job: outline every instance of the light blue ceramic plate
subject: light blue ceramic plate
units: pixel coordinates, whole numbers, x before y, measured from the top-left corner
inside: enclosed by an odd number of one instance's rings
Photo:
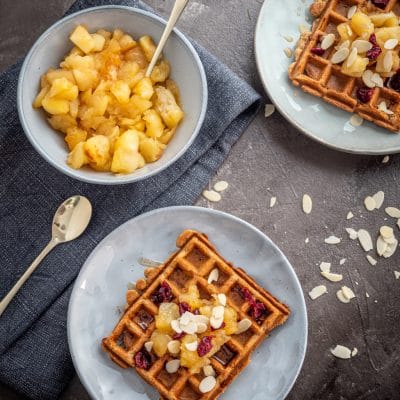
[[[109,335],[120,316],[117,311],[118,306],[123,309],[127,284],[143,277],[143,268],[136,261],[141,257],[162,261],[176,249],[175,241],[180,232],[189,228],[206,233],[225,258],[242,267],[263,286],[291,308],[292,313],[287,322],[272,333],[253,354],[251,363],[220,398],[227,400],[281,400],[285,398],[297,378],[305,355],[307,340],[307,320],[306,307],[301,287],[292,266],[273,242],[259,230],[244,221],[225,213],[197,207],[174,207],[156,210],[132,219],[108,235],[94,250],[84,265],[75,283],[70,302],[68,316],[68,338],[73,361],[80,379],[94,400],[131,400],[160,399],[154,389],[149,386],[131,369],[123,370],[116,366],[100,348],[101,339]]]
[[[260,13],[255,35],[255,47],[258,70],[265,88],[270,98],[284,117],[301,131],[311,138],[334,149],[351,153],[370,154],[387,154],[400,152],[400,134],[396,134],[365,121],[362,126],[356,128],[349,123],[351,114],[336,108],[315,97],[305,93],[299,89],[294,87],[288,78],[287,72],[289,65],[294,61],[286,56],[283,50],[287,47],[294,50],[299,34],[299,24],[310,26],[311,20],[308,9],[313,0],[265,0]],[[294,41],[290,43],[285,40],[284,35],[293,37]]]

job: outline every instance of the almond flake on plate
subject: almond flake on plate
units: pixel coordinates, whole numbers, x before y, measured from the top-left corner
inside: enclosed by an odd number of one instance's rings
[[[310,298],[313,300],[314,300],[326,293],[327,293],[327,289],[325,285],[321,285],[312,289],[309,293]]]
[[[205,378],[200,382],[199,389],[201,393],[207,393],[213,390],[216,385],[216,380],[214,376],[209,376]]]
[[[337,298],[343,303],[348,303],[351,301],[345,297],[342,290],[341,289],[336,292],[336,294]]]
[[[360,229],[358,232],[358,239],[364,251],[369,252],[367,251],[373,250],[373,244],[372,239],[368,231],[364,230],[365,229]]]
[[[309,242],[309,238],[306,238],[305,241],[306,244],[310,243]]]
[[[312,210],[312,201],[311,197],[307,194],[304,194],[303,196],[302,203],[303,212],[306,214],[310,214]]]
[[[321,261],[320,267],[319,265],[321,272],[330,272],[331,264],[332,263],[322,262]]]
[[[177,372],[180,366],[180,360],[175,359],[166,363],[165,368],[168,373],[172,374]]]
[[[358,353],[358,349],[355,347],[354,347],[351,353],[352,358],[353,357],[357,355]]]
[[[367,196],[364,201],[365,208],[369,211],[373,211],[376,207],[376,203],[373,197],[369,196]]]
[[[390,159],[390,157],[391,156],[387,155],[383,157],[382,162],[384,164],[388,163]]]
[[[357,114],[353,114],[350,119],[350,124],[355,127],[357,127],[361,126],[364,120],[362,117]]]
[[[308,28],[307,26],[303,24],[299,24],[298,28],[300,33],[302,34],[305,33],[310,32],[309,26]]]
[[[345,228],[345,229],[348,234],[350,239],[353,240],[357,239],[358,237],[358,232],[352,228]]]
[[[400,218],[400,209],[399,209],[395,207],[387,207],[385,210],[386,214],[387,214],[391,217],[396,218]]]
[[[203,197],[204,197],[208,200],[212,202],[219,202],[221,199],[222,198],[220,194],[217,192],[213,190],[207,190],[203,191]]]
[[[328,280],[332,282],[338,282],[343,280],[343,275],[341,274],[336,274],[334,273],[321,271],[321,275]]]
[[[292,40],[294,40],[292,36],[288,35],[283,35],[283,37],[286,41],[290,43],[294,41]]]
[[[293,51],[289,48],[285,48],[284,51],[285,55],[289,58],[291,58],[293,54]]]
[[[341,238],[339,238],[335,236],[331,236],[327,238],[323,241],[327,244],[333,244],[331,245],[339,244],[341,242]]]
[[[391,227],[383,225],[380,229],[380,234],[383,238],[384,239],[388,239],[393,237],[394,233],[393,229]]]
[[[388,258],[392,256],[396,251],[398,246],[398,241],[396,238],[395,241],[393,244],[388,244],[388,246],[386,250],[383,254],[384,259],[385,258]]]
[[[378,237],[377,242],[377,253],[379,256],[383,256],[383,255],[386,251],[388,247],[388,244],[384,241],[382,237]]]
[[[217,181],[213,187],[213,189],[217,192],[221,192],[225,191],[228,187],[229,186],[228,182],[224,181]]]
[[[346,262],[346,258],[342,258],[339,262],[340,265],[342,265]]]
[[[336,345],[336,347],[330,350],[332,355],[333,355],[338,358],[343,359],[350,359],[352,351],[348,348],[344,346],[340,345]]]
[[[346,217],[347,220],[352,219],[354,216],[354,214],[350,211],[349,211]]]
[[[264,114],[266,118],[270,117],[275,111],[276,109],[274,105],[272,104],[266,104],[265,107],[265,112]]]
[[[219,277],[219,272],[218,268],[214,268],[210,273],[208,277],[208,284],[210,284],[214,281],[218,281]]]
[[[274,206],[276,203],[277,198],[275,197],[271,197],[270,202],[270,208],[274,207]]]
[[[398,280],[400,279],[400,272],[398,271],[394,271],[395,279]]]
[[[374,199],[375,203],[375,207],[376,209],[380,209],[384,201],[384,198],[385,196],[383,191],[379,191],[373,195],[372,198]]]
[[[351,289],[346,286],[343,286],[341,289],[345,298],[348,298],[346,299],[350,300],[356,297],[354,293]]]
[[[373,266],[375,266],[377,264],[377,260],[375,260],[372,256],[368,255],[366,257],[369,263]]]

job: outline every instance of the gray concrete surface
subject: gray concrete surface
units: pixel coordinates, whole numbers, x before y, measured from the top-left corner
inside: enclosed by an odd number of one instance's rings
[[[325,283],[330,293],[313,302],[307,297],[309,320],[309,345],[303,369],[288,399],[361,400],[400,400],[400,280],[395,280],[393,270],[400,270],[400,250],[389,260],[380,260],[376,268],[368,264],[364,253],[356,243],[348,240],[343,228],[350,226],[367,228],[375,235],[379,226],[385,222],[383,209],[370,213],[362,206],[364,197],[382,189],[386,196],[385,205],[400,206],[399,189],[400,173],[398,156],[392,156],[387,164],[381,164],[382,157],[358,156],[339,153],[320,146],[306,138],[276,113],[267,120],[261,112],[235,147],[213,181],[224,179],[231,184],[220,203],[212,205],[200,198],[199,204],[227,211],[255,225],[272,238],[285,253],[294,266],[306,293],[316,285]],[[192,0],[180,23],[181,29],[196,39],[264,95],[256,70],[253,48],[253,34],[262,0]],[[0,70],[4,69],[23,55],[42,31],[59,18],[73,0],[0,0]],[[338,302],[335,293],[339,286],[323,280],[319,275],[317,263],[328,261],[333,263],[333,270],[344,274],[344,284],[354,289],[358,297],[347,305]],[[337,360],[329,352],[329,347],[339,344],[358,348],[359,354],[351,360]],[[62,400],[87,400],[88,396],[76,377],[61,397]],[[314,210],[310,216],[303,215],[300,207],[302,193],[309,193],[314,201]],[[167,15],[173,0],[148,0],[162,15]],[[0,385],[0,400],[22,400],[21,396]],[[343,237],[343,242],[336,247],[323,244],[323,239],[332,234]],[[271,195],[278,198],[276,206],[270,210],[269,202]],[[351,209],[356,216],[351,222],[346,222],[346,214]],[[348,258],[343,266],[338,265],[341,258]],[[304,243],[308,236],[309,244]]]

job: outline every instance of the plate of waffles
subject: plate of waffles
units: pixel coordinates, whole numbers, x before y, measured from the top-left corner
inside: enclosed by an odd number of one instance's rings
[[[265,0],[260,12],[255,35],[255,46],[257,65],[263,84],[269,96],[283,116],[301,131],[311,138],[334,149],[351,153],[380,155],[400,152],[400,60],[399,56],[400,30],[399,22],[400,6],[397,0],[283,0],[279,1]]]
[[[85,263],[74,285],[68,312],[68,340],[73,361],[81,381],[92,398],[98,400],[144,400],[148,399],[189,400],[225,399],[238,400],[245,396],[255,400],[277,400],[286,398],[300,371],[307,347],[307,312],[302,289],[292,266],[275,244],[259,230],[246,222],[226,213],[198,207],[170,207],[149,212],[126,222],[107,236],[95,249]]]

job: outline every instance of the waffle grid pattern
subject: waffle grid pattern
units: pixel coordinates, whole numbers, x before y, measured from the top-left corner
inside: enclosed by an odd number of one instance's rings
[[[368,0],[328,0],[325,8],[319,19],[315,21],[312,31],[299,57],[290,69],[289,75],[294,84],[312,95],[323,98],[327,102],[346,111],[356,113],[365,119],[392,131],[398,132],[400,128],[400,93],[388,88],[375,88],[374,93],[370,101],[364,104],[357,101],[356,91],[358,87],[365,86],[360,78],[354,78],[341,73],[340,65],[331,64],[330,59],[335,51],[335,47],[339,41],[339,36],[336,28],[339,23],[348,22],[347,14],[350,7],[356,4],[360,10],[368,12],[395,12],[398,16],[400,8],[396,0],[390,0],[384,10],[377,8]],[[334,33],[336,37],[336,42],[320,56],[313,54],[310,49],[318,46],[322,37],[330,33]],[[384,100],[389,110],[393,111],[394,115],[389,115],[376,107]]]
[[[221,258],[204,236],[194,232],[184,246],[160,268],[159,273],[147,281],[148,286],[142,294],[128,309],[109,337],[103,340],[103,346],[117,364],[124,367],[134,367],[143,378],[157,389],[163,398],[173,400],[216,399],[248,363],[250,354],[271,331],[286,320],[289,314],[288,308],[282,304],[263,289],[258,287],[254,281],[243,271],[235,268]],[[239,319],[247,318],[251,319],[248,314],[250,306],[240,295],[236,290],[237,286],[247,288],[256,299],[264,303],[269,313],[261,325],[253,321],[251,328],[245,333],[233,336],[225,345],[234,355],[226,366],[213,357],[210,362],[217,374],[217,384],[212,392],[201,394],[198,389],[200,382],[204,378],[203,374],[191,375],[186,368],[180,368],[176,374],[168,374],[165,370],[165,364],[174,358],[168,355],[155,360],[148,371],[136,367],[134,361],[135,353],[141,350],[150,337],[155,328],[154,316],[158,313],[158,307],[151,300],[152,295],[165,280],[170,285],[175,299],[191,284],[197,284],[201,298],[210,298],[212,294],[223,293],[227,296],[227,304],[237,311]],[[208,284],[207,279],[210,272],[217,267],[220,273],[218,281]],[[142,329],[138,317],[139,313],[149,317],[147,329]]]

